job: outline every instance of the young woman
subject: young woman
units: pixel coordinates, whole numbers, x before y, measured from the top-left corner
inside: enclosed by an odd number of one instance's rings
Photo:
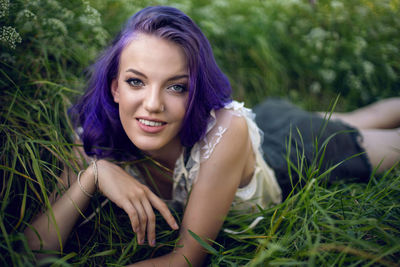
[[[231,89],[228,81],[215,62],[211,48],[206,38],[190,18],[178,10],[170,7],[147,7],[131,17],[123,29],[94,65],[90,82],[86,92],[70,112],[77,127],[78,142],[82,142],[88,166],[77,175],[67,168],[63,173],[62,178],[67,190],[61,197],[55,199],[52,207],[57,225],[48,222],[48,215],[44,213],[37,216],[25,233],[32,249],[60,250],[60,242],[65,243],[71,231],[97,190],[127,213],[139,244],[156,245],[154,208],[158,210],[172,229],[180,231],[179,242],[173,252],[163,256],[136,263],[137,266],[186,266],[188,259],[193,266],[200,265],[204,259],[205,253],[200,244],[189,234],[188,229],[206,240],[216,238],[226,215],[232,207],[249,211],[259,205],[263,207],[282,201],[282,188],[285,196],[291,190],[285,174],[287,167],[285,158],[288,141],[294,144],[299,137],[294,134],[288,140],[290,128],[299,128],[306,143],[301,145],[310,161],[314,151],[313,138],[324,123],[324,119],[319,115],[304,112],[286,102],[268,101],[257,107],[257,119],[266,137],[263,146],[261,133],[254,120],[254,114],[240,103],[231,100]],[[369,163],[383,170],[394,164],[399,158],[399,151],[391,151],[388,147],[399,147],[400,141],[398,130],[357,130],[353,127],[366,128],[378,126],[394,128],[400,125],[399,99],[391,99],[355,113],[347,114],[334,114],[335,121],[330,122],[321,136],[321,143],[331,134],[344,129],[348,132],[335,136],[329,143],[326,164],[335,164],[353,154],[367,152],[338,166],[334,175],[357,177],[367,180],[371,171]],[[178,226],[167,205],[173,202],[185,207],[182,223]],[[381,125],[373,124],[364,126],[358,117],[366,117],[371,111]],[[118,164],[131,161],[137,164]],[[346,125],[338,120],[345,120]]]

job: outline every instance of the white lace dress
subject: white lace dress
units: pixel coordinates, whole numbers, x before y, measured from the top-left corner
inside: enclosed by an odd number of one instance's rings
[[[192,186],[196,181],[201,164],[210,158],[215,148],[221,140],[229,126],[233,116],[245,117],[256,160],[255,170],[250,182],[245,187],[238,188],[231,208],[249,211],[255,211],[257,205],[264,207],[281,202],[281,190],[276,180],[273,170],[267,165],[262,156],[261,144],[262,140],[262,133],[259,129],[254,121],[255,115],[250,109],[244,107],[243,103],[233,101],[224,107],[226,108],[216,111],[211,111],[211,118],[208,124],[206,134],[204,138],[193,146],[190,151],[183,151],[176,162],[173,177],[173,185],[172,200],[181,204],[184,208]],[[140,177],[133,165],[126,170],[136,177]]]

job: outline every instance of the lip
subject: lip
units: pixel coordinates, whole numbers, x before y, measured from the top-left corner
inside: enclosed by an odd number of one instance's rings
[[[168,124],[164,121],[152,118],[144,117],[137,117],[136,120],[141,130],[147,133],[155,134],[163,130],[167,125]],[[159,122],[163,124],[159,126],[150,126],[143,123],[139,120],[145,120],[155,122]]]

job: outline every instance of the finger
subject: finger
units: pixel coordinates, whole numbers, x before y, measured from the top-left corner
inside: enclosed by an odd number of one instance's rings
[[[155,246],[156,242],[155,226],[156,224],[155,219],[155,215],[153,211],[153,209],[150,203],[147,199],[144,199],[142,203],[144,208],[147,215],[147,239],[150,246]]]
[[[135,208],[134,207],[130,202],[127,202],[127,203],[123,208],[129,217],[130,219],[133,231],[137,234],[139,230],[140,223],[139,220],[138,215]]]
[[[180,228],[179,227],[175,219],[172,215],[168,207],[165,203],[164,201],[163,201],[153,193],[149,190],[149,194],[148,194],[150,202],[151,202],[152,206],[158,210],[169,225],[172,229],[176,230]]]
[[[137,202],[132,203],[136,210],[139,218],[139,225],[137,235],[138,243],[142,245],[144,243],[144,239],[146,230],[147,222],[147,216],[141,202],[139,201],[135,201]]]

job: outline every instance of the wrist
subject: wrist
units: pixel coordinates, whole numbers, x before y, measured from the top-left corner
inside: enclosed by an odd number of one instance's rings
[[[78,184],[83,194],[84,193],[88,198],[92,197],[95,192],[96,192],[97,188],[95,181],[95,171],[91,164],[90,166],[89,164],[88,168],[80,173],[80,177],[78,174]]]

